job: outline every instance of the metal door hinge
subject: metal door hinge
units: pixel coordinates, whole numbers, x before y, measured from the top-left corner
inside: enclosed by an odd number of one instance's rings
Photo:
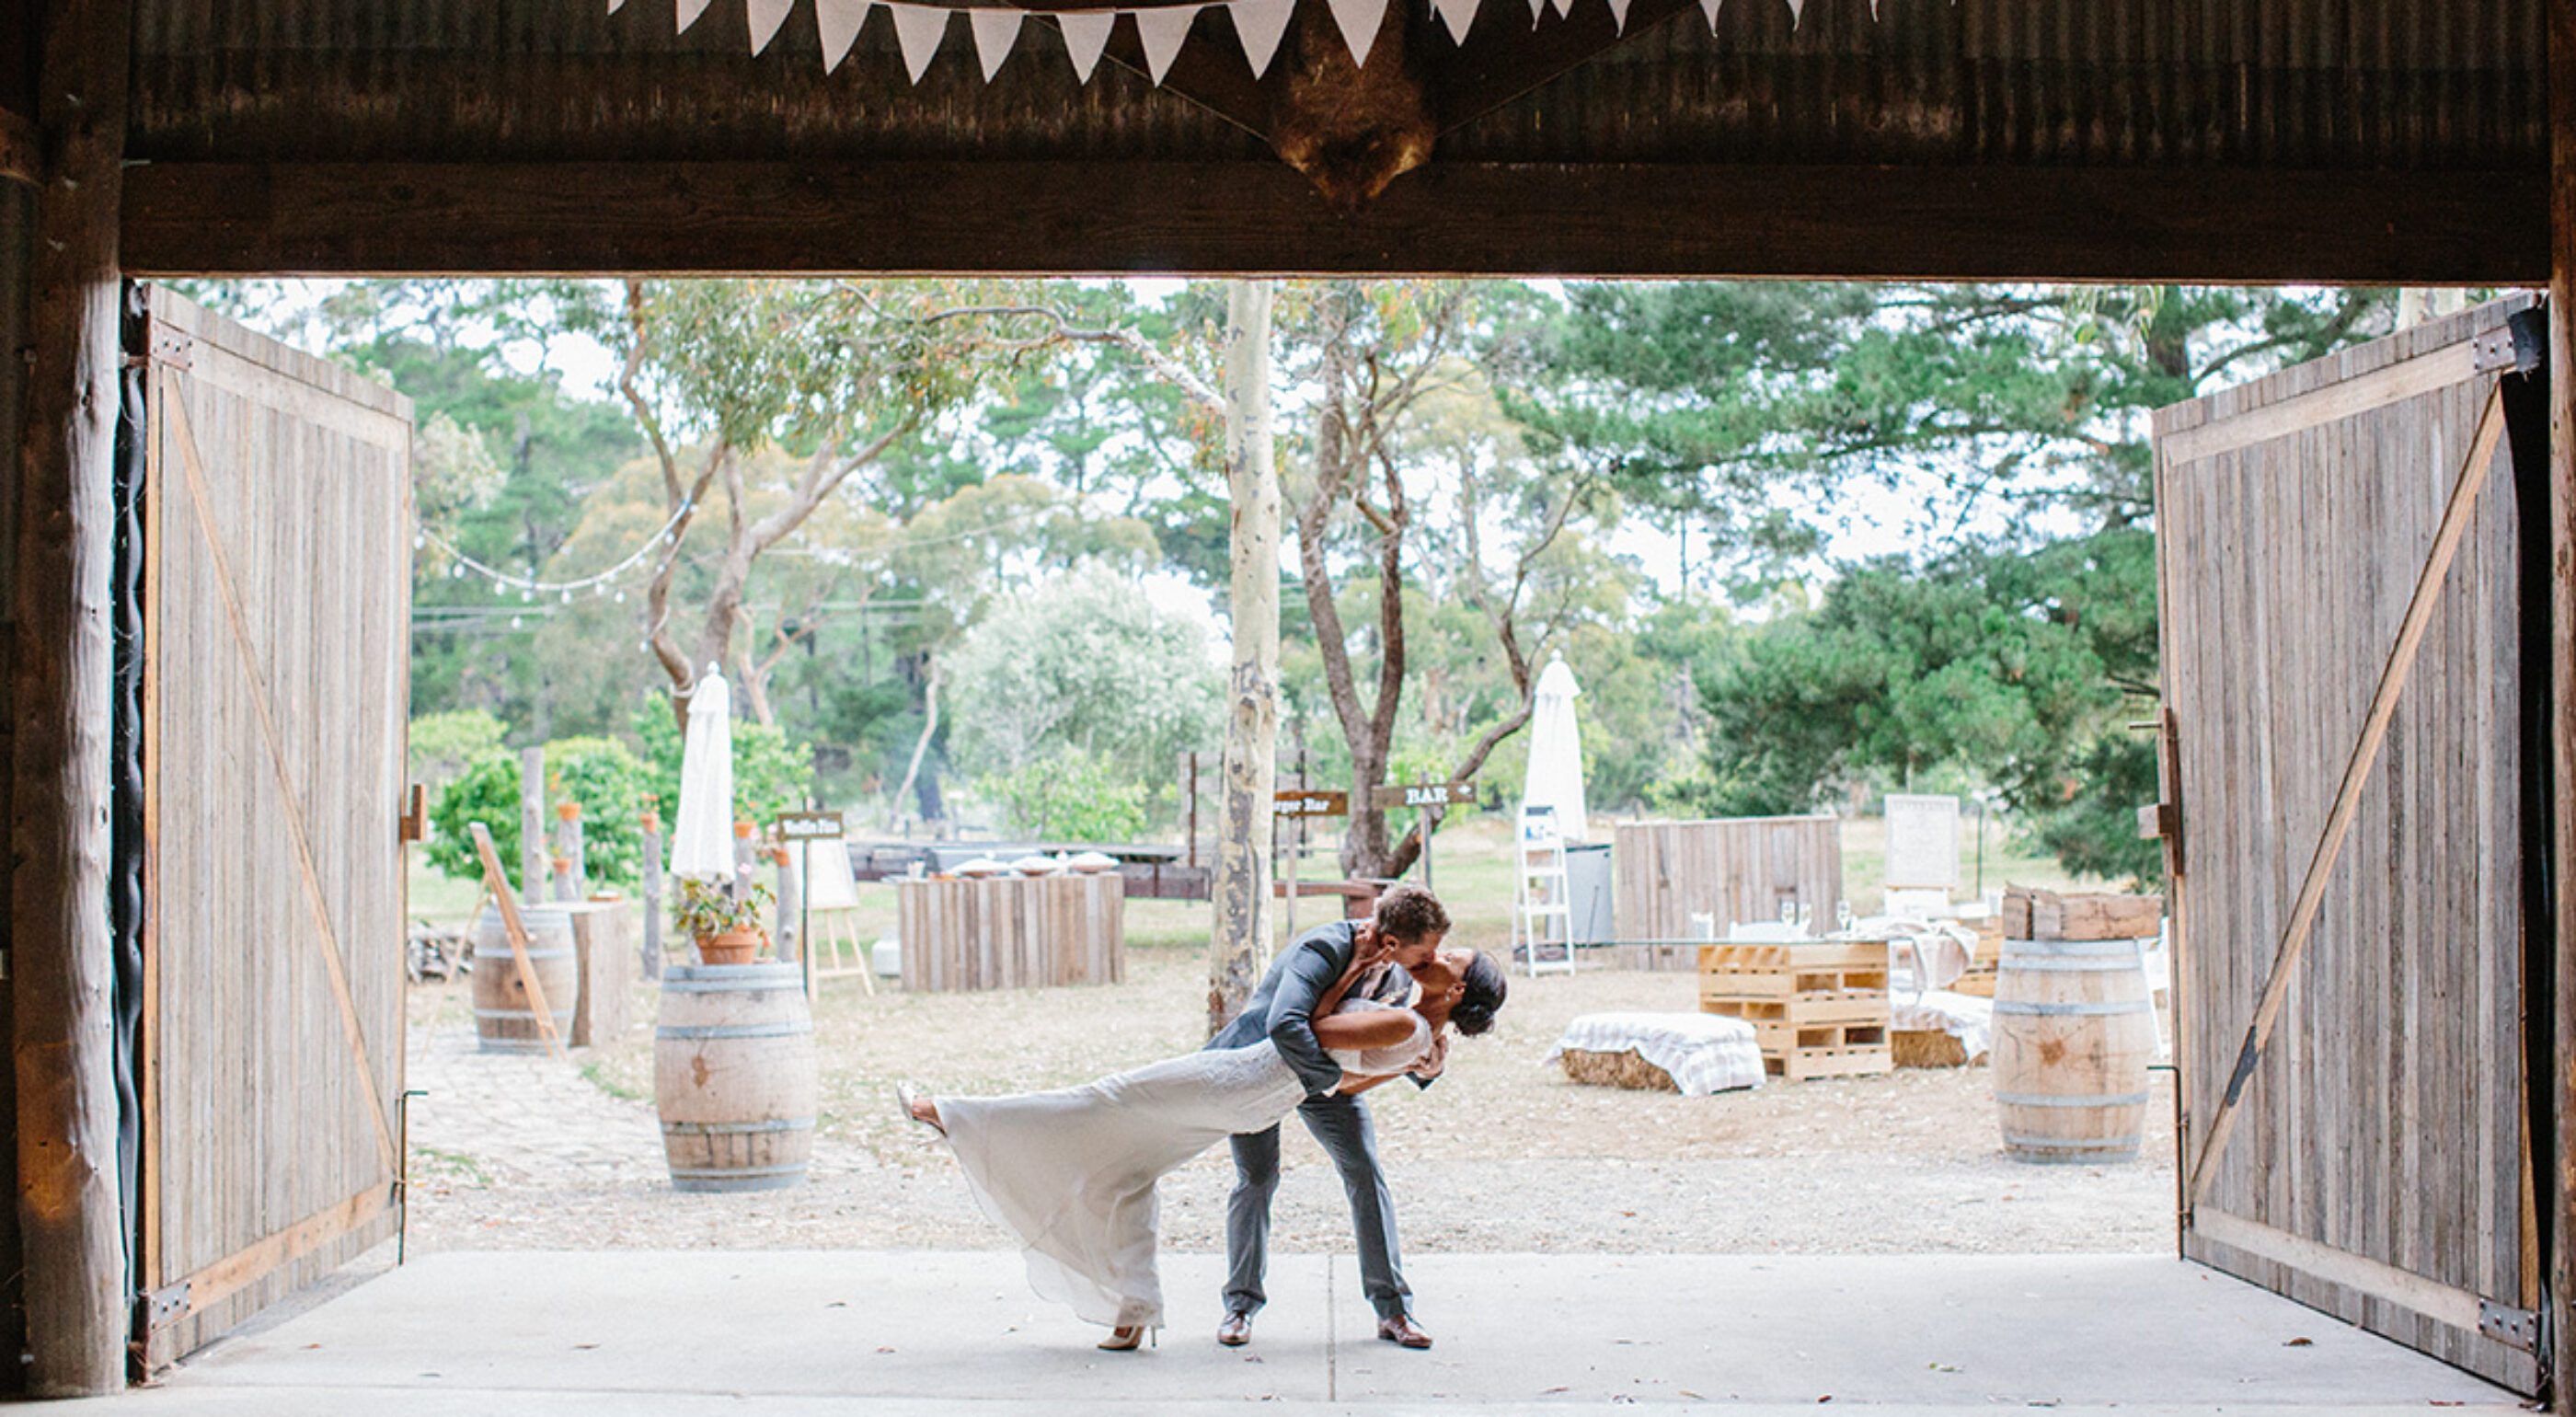
[[[2539,1347],[2539,1315],[2537,1311],[2504,1305],[2492,1300],[2480,1299],[2478,1330],[2484,1336],[2519,1350],[2537,1354]]]
[[[188,1281],[181,1281],[162,1289],[143,1293],[136,1300],[136,1337],[144,1338],[184,1317],[190,1311],[191,1293]]]
[[[182,370],[192,368],[193,338],[183,330],[174,327],[164,320],[154,319],[147,323],[145,360],[151,363]]]

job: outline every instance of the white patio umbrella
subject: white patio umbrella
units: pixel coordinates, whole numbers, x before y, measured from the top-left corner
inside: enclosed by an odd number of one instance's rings
[[[1535,806],[1552,806],[1561,835],[1575,842],[1587,838],[1587,814],[1582,757],[1575,702],[1581,691],[1560,653],[1553,655],[1535,685],[1533,714],[1529,726],[1529,753],[1522,804],[1523,811]]]
[[[711,667],[692,691],[683,755],[679,801],[674,825],[669,868],[672,874],[727,881],[734,874],[733,783],[729,688],[724,678]]]

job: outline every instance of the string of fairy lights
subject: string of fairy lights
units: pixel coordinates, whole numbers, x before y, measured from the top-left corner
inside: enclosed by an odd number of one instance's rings
[[[508,629],[523,629],[525,615],[550,616],[585,591],[623,604],[627,594],[619,582],[650,564],[665,547],[675,550],[683,525],[696,504],[684,501],[656,531],[627,555],[600,571],[569,579],[550,579],[518,573],[476,558],[445,537],[424,527],[415,532],[415,550],[435,550],[447,559],[450,578],[475,577],[501,592],[518,591],[518,605],[415,605],[412,618],[415,628],[451,630],[495,626],[506,616]],[[879,554],[984,535],[1063,507],[1051,503],[1027,507],[962,530],[899,540],[870,548]],[[924,602],[917,598],[894,601],[871,597],[838,608],[872,610],[878,614],[915,612]],[[771,554],[785,556],[842,554],[799,548],[780,548]]]

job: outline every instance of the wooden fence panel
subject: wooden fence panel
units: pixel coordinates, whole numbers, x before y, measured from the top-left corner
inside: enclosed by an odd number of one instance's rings
[[[2160,413],[2156,422],[2163,662],[2182,829],[2175,898],[2186,1173],[2196,1184],[2183,1241],[2188,1254],[2526,1392],[2538,1383],[2532,1347],[2507,1337],[2513,1313],[2538,1308],[2523,1039],[2520,527],[2509,451],[2476,452],[2498,377],[2497,335],[2524,299],[2485,307]],[[2278,1018],[2231,1104],[2230,1091],[2270,985]],[[2316,900],[2312,926],[2300,927],[2302,889]],[[2459,540],[2444,564],[2446,524]]]
[[[153,291],[144,596],[147,938],[143,1256],[147,1286],[165,1301],[150,1336],[149,1361],[165,1364],[323,1274],[391,1231],[397,1166],[393,1121],[402,1079],[404,887],[397,823],[402,809],[409,644],[409,406],[397,394]]]
[[[1831,922],[1843,889],[1839,823],[1827,815],[1618,825],[1612,855],[1614,923],[1620,941],[1676,943],[1693,939],[1693,913],[1707,914],[1719,936],[1738,921],[1777,920],[1783,901],[1804,906],[1820,921]],[[1696,969],[1696,953],[1688,949],[1648,947],[1636,961],[1655,968]]]
[[[907,991],[948,992],[1123,982],[1123,878],[1114,872],[1029,878],[1015,875],[976,879],[896,879],[902,981]]]

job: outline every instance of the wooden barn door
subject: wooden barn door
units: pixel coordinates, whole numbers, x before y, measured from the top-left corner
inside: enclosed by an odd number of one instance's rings
[[[398,822],[405,769],[410,558],[409,404],[397,394],[155,289],[148,293],[143,599],[145,863],[141,1271],[150,1361],[158,1366],[212,1338],[390,1234],[397,1200],[396,1100],[402,1084],[405,890]]]
[[[2517,488],[2504,409],[2523,397],[2508,319],[2524,299],[2487,306],[2160,413],[2156,422],[2168,859],[2175,869],[2186,1254],[2522,1391],[2538,1389],[2535,1325],[2542,1276],[2527,1115],[2524,970],[2526,797]]]

